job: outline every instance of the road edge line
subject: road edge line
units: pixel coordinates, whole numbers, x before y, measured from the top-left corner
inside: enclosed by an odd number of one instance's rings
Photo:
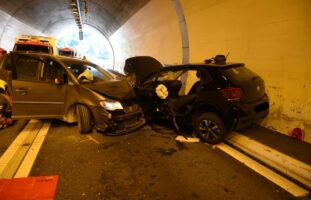
[[[19,150],[23,143],[29,135],[34,129],[37,123],[39,123],[39,121],[35,120],[30,120],[27,124],[21,131],[14,140],[11,144],[3,154],[0,159],[0,175],[1,177],[3,173],[7,166],[11,161],[13,157]]]
[[[38,155],[47,134],[50,128],[51,124],[51,123],[49,120],[48,122],[44,122],[43,126],[42,126],[32,144],[24,159],[20,165],[20,166],[14,176],[14,178],[28,177],[29,174]]]
[[[303,188],[302,188],[289,180],[276,173],[275,172],[259,163],[235,149],[223,143],[221,144],[216,145],[216,147],[229,155],[245,165],[254,171],[263,176],[269,180],[285,190],[296,197],[304,197],[308,195],[310,191],[308,191]]]
[[[233,131],[226,141],[231,145],[240,150],[262,162],[274,169],[297,181],[306,187],[306,188],[311,189],[311,166],[298,160],[270,147],[244,135]]]

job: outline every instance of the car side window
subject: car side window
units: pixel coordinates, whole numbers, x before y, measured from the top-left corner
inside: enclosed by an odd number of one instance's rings
[[[12,71],[12,78],[13,80],[32,81],[38,81],[38,73],[41,67],[44,63],[38,59],[35,59],[35,58],[22,55],[15,55],[14,58],[14,66],[9,59],[5,66],[8,70]]]
[[[186,79],[183,85],[183,89],[181,91],[185,93],[183,94],[180,95],[187,95],[195,93],[196,89],[200,83],[200,79],[198,75],[199,72],[196,70],[187,70],[185,74],[186,74]]]
[[[65,83],[67,80],[67,76],[65,71],[59,63],[53,60],[46,60],[46,61],[40,75],[40,79],[47,82],[54,82],[55,80],[55,78],[61,78]]]

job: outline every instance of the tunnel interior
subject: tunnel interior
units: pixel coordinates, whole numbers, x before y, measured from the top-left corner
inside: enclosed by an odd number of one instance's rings
[[[287,135],[295,128],[301,128],[305,134],[304,141],[311,142],[311,60],[309,54],[311,50],[311,5],[308,0],[271,1],[241,0],[236,1],[230,0],[219,1],[211,0],[196,0],[192,1],[182,0],[130,0],[126,1],[122,0],[111,1],[107,0],[80,0],[81,21],[84,27],[91,27],[100,32],[109,43],[113,57],[110,65],[117,70],[122,71],[125,59],[132,56],[145,55],[153,56],[164,64],[179,64],[185,61],[194,62],[200,62],[217,54],[229,54],[228,60],[245,63],[251,69],[259,74],[265,81],[271,105],[270,115],[261,123],[266,127],[276,130]],[[51,0],[14,0],[8,1],[0,0],[0,47],[10,51],[16,38],[23,34],[52,36],[58,38],[63,34],[63,30],[69,27],[79,33],[70,5],[71,1]]]

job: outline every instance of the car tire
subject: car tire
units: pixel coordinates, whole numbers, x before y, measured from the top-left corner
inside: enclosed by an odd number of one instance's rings
[[[205,112],[198,116],[194,121],[194,128],[195,132],[200,139],[207,143],[211,144],[215,144],[220,143],[223,139],[226,132],[226,129],[223,122],[216,114],[209,112]]]
[[[86,106],[82,105],[77,105],[76,108],[77,117],[79,130],[80,130],[80,133],[85,134],[83,133],[88,133],[92,131],[91,116],[91,114],[89,110]]]

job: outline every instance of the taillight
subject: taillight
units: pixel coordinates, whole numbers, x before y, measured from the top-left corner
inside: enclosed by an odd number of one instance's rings
[[[243,91],[242,90],[241,88],[235,88],[229,87],[231,88],[225,88],[221,90],[223,96],[228,100],[240,100],[242,96]]]

